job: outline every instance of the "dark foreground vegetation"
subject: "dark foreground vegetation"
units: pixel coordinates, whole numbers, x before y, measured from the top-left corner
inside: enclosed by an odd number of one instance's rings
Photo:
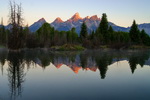
[[[91,49],[92,48],[96,49],[103,48],[113,48],[117,49],[134,48],[142,47],[141,48],[150,46],[150,38],[143,29],[142,31],[139,30],[135,20],[134,21],[131,28],[129,32],[118,32],[114,31],[112,27],[108,24],[107,15],[103,13],[101,21],[97,30],[91,30],[91,32],[88,32],[87,27],[85,22],[83,23],[81,27],[81,31],[79,35],[76,33],[76,29],[74,28],[73,28],[69,31],[58,31],[56,30],[47,23],[43,24],[43,26],[34,33],[31,33],[28,26],[24,27],[22,27],[23,23],[22,14],[22,9],[20,5],[10,3],[10,17],[9,21],[12,27],[8,30],[6,30],[4,26],[0,27],[0,45],[2,45],[8,47],[9,49],[16,50],[23,48],[38,48],[36,47],[44,48],[48,48],[64,50],[81,50],[85,48]]]

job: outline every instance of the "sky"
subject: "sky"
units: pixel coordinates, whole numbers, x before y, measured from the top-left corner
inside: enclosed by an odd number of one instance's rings
[[[24,24],[26,25],[28,24],[29,26],[38,20],[42,18],[46,18],[44,19],[49,23],[53,22],[57,17],[59,17],[64,21],[65,21],[70,18],[77,12],[81,15],[80,16],[84,18],[84,17],[88,16],[97,15],[101,18],[103,13],[106,13],[108,18],[108,21],[112,22],[117,25],[125,27],[131,26],[134,19],[138,24],[145,23],[150,23],[150,11],[149,13],[150,7],[150,0],[0,0],[0,18],[3,18],[4,24],[5,25],[9,24],[8,23],[9,7],[9,1],[14,1],[22,4],[23,12]]]

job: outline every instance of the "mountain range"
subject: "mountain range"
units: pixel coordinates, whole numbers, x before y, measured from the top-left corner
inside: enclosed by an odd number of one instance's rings
[[[88,16],[84,18],[80,17],[80,14],[79,13],[75,13],[71,18],[66,21],[64,21],[60,18],[59,17],[55,19],[52,23],[50,23],[51,26],[55,28],[55,30],[62,31],[68,31],[72,29],[73,27],[76,28],[76,32],[79,34],[80,32],[82,23],[85,22],[87,26],[88,30],[89,33],[93,31],[94,29],[94,31],[98,28],[99,24],[101,21],[101,19],[96,15],[92,16]],[[45,22],[46,24],[46,20],[43,18],[41,18],[41,19],[34,23],[30,26],[29,27],[29,28],[31,32],[36,32]],[[110,24],[114,30],[117,31],[129,32],[129,31],[131,27],[123,27],[113,24],[115,23],[109,22],[109,26]],[[150,23],[146,23],[142,24],[139,24],[138,27],[140,30],[144,29],[149,36],[150,34]],[[5,27],[8,29],[11,26],[9,25]]]
[[[80,33],[81,28],[80,28],[83,22],[86,22],[89,32],[93,30],[97,30],[96,29],[98,26],[101,20],[100,17],[99,19],[97,15],[95,15],[90,17],[88,16],[84,18],[80,17],[79,13],[75,13],[77,14],[74,14],[71,18],[66,21],[64,21],[60,18],[59,17],[55,19],[52,23],[49,24],[57,30],[60,31],[68,31],[72,29],[70,28],[74,28],[72,27],[76,28],[76,32],[79,33]],[[29,29],[32,31],[30,32],[34,32],[42,26],[42,24],[43,24],[47,21],[43,18],[39,20],[30,26]]]

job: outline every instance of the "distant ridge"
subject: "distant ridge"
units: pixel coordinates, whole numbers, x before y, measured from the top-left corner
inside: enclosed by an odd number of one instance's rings
[[[80,32],[82,23],[85,22],[87,26],[88,30],[89,34],[90,33],[94,30],[95,31],[98,27],[101,20],[97,15],[89,16],[88,16],[84,18],[80,17],[80,14],[79,13],[75,13],[71,18],[65,21],[64,21],[59,17],[58,17],[51,23],[49,24],[57,30],[60,31],[68,31],[72,29],[73,27],[76,28],[76,32],[79,34]],[[29,28],[31,32],[36,32],[45,22],[46,24],[46,20],[43,18],[40,19],[36,22],[32,24]],[[109,22],[109,26],[110,24],[114,30],[117,31],[129,32],[130,28],[131,27],[126,27],[128,28],[124,27],[118,26],[111,22]],[[140,30],[144,29],[149,36],[150,34],[150,23],[146,23],[142,24],[139,24],[138,27]],[[10,23],[9,25],[5,26],[6,29],[10,29],[11,27]]]

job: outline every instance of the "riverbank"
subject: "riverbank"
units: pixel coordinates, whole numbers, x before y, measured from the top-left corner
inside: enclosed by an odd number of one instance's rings
[[[17,50],[9,50],[12,51],[16,51],[14,52],[19,51],[23,49],[42,49],[54,51],[76,51],[91,50],[141,50],[150,49],[150,46],[138,45],[134,45],[126,47],[127,46],[123,46],[119,48],[115,48],[110,46],[111,45],[102,45],[96,48],[86,48],[80,45],[68,44],[64,44],[66,45],[58,46],[53,46],[49,48],[24,48]],[[0,49],[9,49],[5,46],[4,46],[0,45]]]

